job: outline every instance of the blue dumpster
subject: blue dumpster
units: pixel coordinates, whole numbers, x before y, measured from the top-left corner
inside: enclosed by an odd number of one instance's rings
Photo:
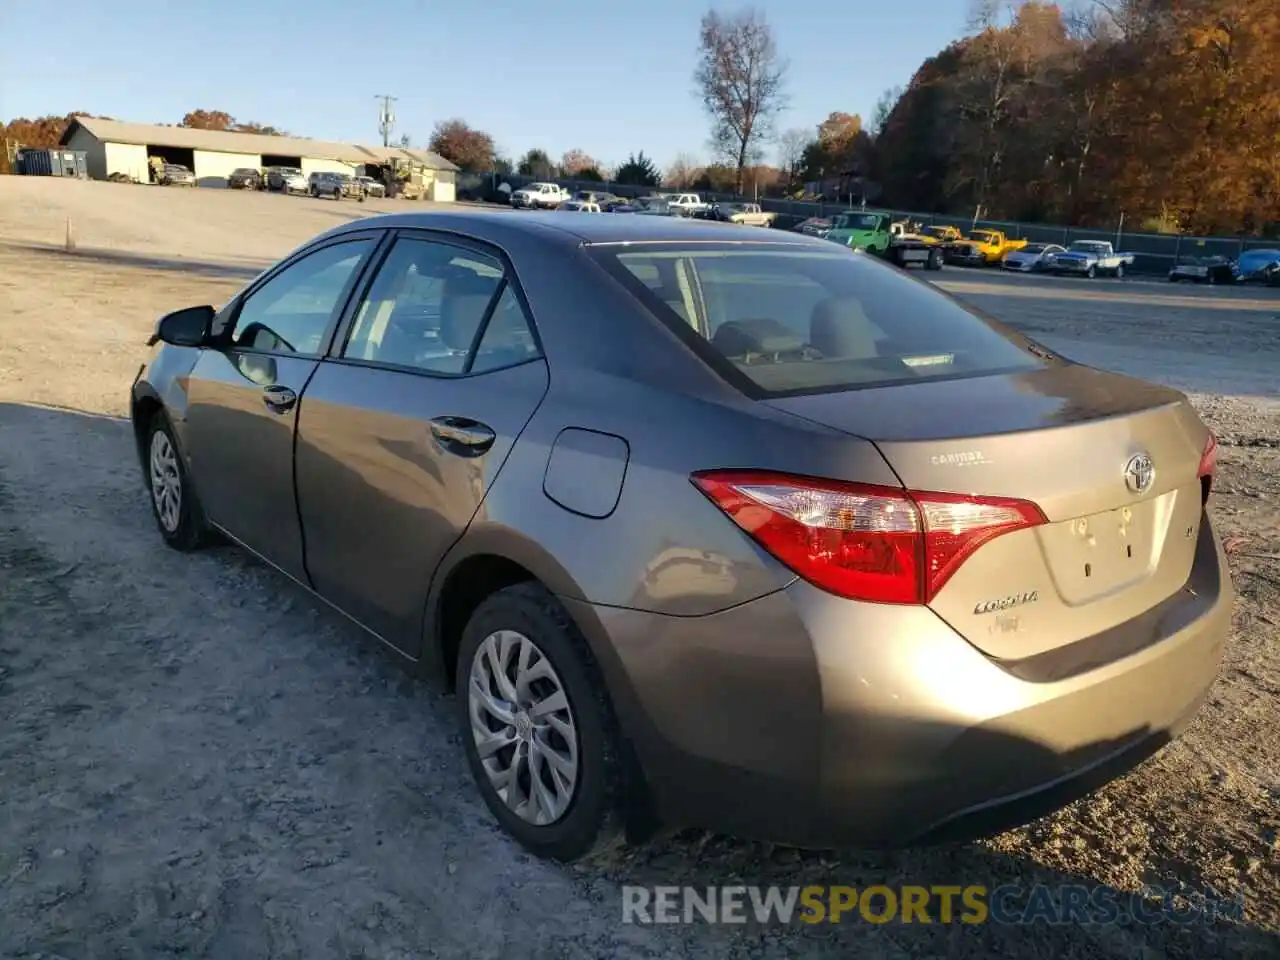
[[[54,148],[27,148],[19,151],[17,155],[17,172],[25,175],[69,177],[83,179],[88,179],[87,152]]]

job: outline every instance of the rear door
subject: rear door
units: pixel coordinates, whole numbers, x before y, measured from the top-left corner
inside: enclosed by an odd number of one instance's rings
[[[298,508],[305,534],[307,570],[317,591],[392,644],[413,656],[419,651],[428,584],[438,563],[474,517],[491,482],[546,391],[549,374],[513,276],[498,251],[448,235],[404,231],[399,235],[352,308],[328,358],[321,363],[303,394],[297,444]]]
[[[236,539],[300,580],[305,577],[293,482],[293,450],[298,400],[328,345],[338,316],[380,235],[359,233],[304,252],[261,279],[214,321],[221,348],[205,350],[189,376],[186,430],[193,476],[208,517]]]

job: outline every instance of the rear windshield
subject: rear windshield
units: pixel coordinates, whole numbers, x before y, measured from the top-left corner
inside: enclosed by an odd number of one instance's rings
[[[601,244],[589,248],[593,256],[660,319],[672,327],[720,373],[750,394],[761,396],[798,395],[906,382],[1028,371],[1044,366],[1043,354],[1028,341],[973,312],[932,286],[871,258],[836,246],[830,251],[770,245],[672,244]]]

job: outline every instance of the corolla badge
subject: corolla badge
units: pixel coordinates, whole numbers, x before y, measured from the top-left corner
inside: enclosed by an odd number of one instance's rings
[[[981,601],[974,608],[974,615],[979,615],[997,612],[1002,612],[1018,606],[1036,602],[1038,598],[1038,591],[1033,590],[996,599]]]
[[[1124,476],[1126,485],[1130,491],[1136,494],[1144,493],[1151,487],[1155,477],[1155,468],[1151,457],[1145,453],[1139,453],[1130,458],[1124,468]]]

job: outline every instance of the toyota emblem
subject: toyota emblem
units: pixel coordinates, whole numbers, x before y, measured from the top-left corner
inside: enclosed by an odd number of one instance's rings
[[[1130,491],[1136,494],[1145,493],[1152,485],[1155,475],[1155,468],[1151,457],[1145,453],[1140,453],[1131,457],[1125,466],[1124,475],[1126,485]]]

